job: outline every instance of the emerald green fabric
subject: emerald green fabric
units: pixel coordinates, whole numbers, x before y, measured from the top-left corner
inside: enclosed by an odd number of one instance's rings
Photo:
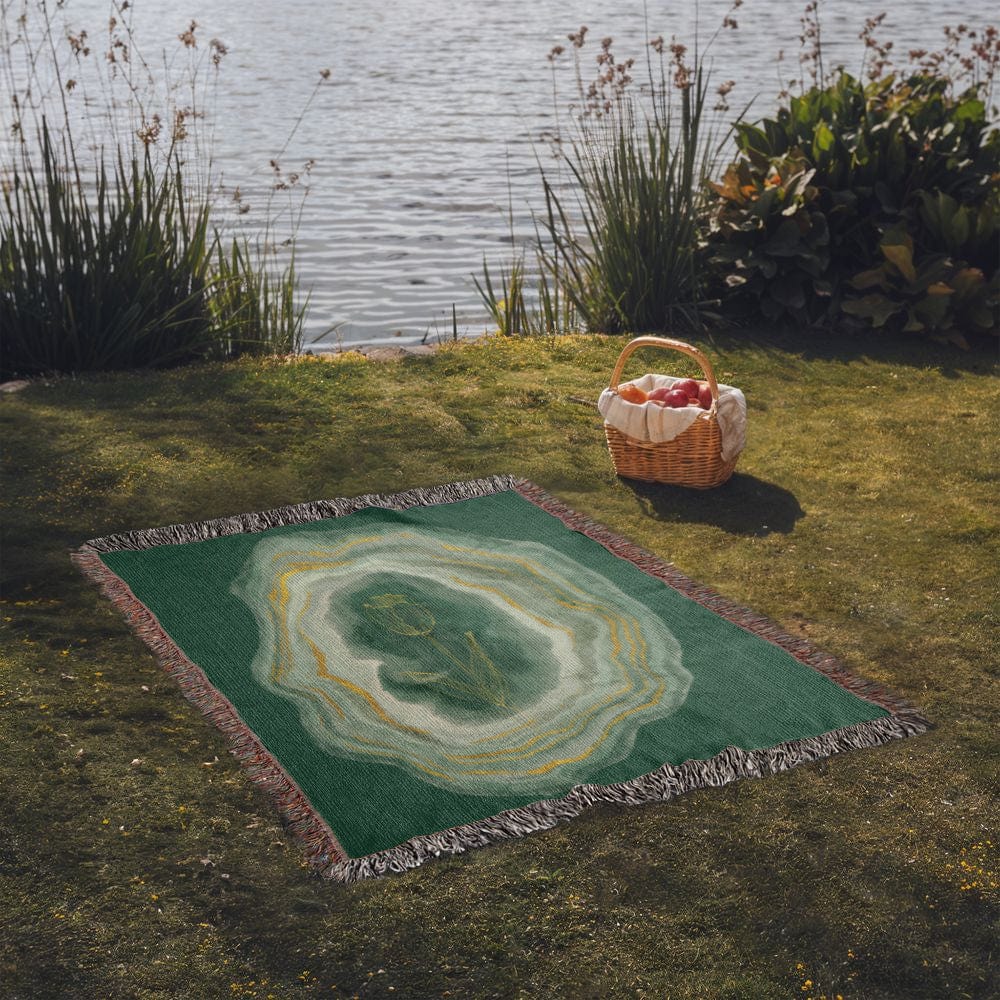
[[[100,554],[104,563],[156,617],[171,639],[205,674],[300,788],[352,858],[384,850],[417,836],[474,822],[516,807],[564,795],[578,784],[611,784],[639,777],[665,764],[712,758],[726,748],[761,749],[885,717],[889,712],[856,696],[779,648],[667,586],[511,490],[473,499],[399,511],[367,508],[346,516],[193,542]]]

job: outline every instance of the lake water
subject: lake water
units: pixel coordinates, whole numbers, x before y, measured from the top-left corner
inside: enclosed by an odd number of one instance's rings
[[[279,238],[289,236],[297,210],[297,261],[302,284],[312,292],[308,337],[322,344],[450,338],[454,306],[462,333],[479,333],[488,325],[470,275],[480,272],[484,256],[495,264],[510,259],[511,245],[531,232],[531,210],[539,208],[538,158],[552,168],[551,152],[539,137],[555,128],[577,91],[569,34],[585,23],[591,31],[581,53],[583,78],[592,79],[602,36],[613,36],[615,57],[636,56],[635,77],[644,77],[648,39],[657,35],[704,45],[731,6],[727,3],[649,3],[645,15],[642,3],[553,0],[395,0],[390,5],[304,0],[289,5],[248,0],[135,0],[131,13],[136,38],[154,76],[163,80],[166,51],[172,79],[184,79],[185,60],[209,55],[209,39],[218,38],[228,47],[212,88],[212,154],[230,199],[237,186],[248,211],[233,222],[252,228],[270,198],[271,209],[287,208],[275,231]],[[754,98],[761,114],[773,109],[781,84],[798,73],[801,6],[770,0],[748,0],[734,13],[739,28],[719,33],[710,50],[714,81],[737,80],[730,102],[735,109]],[[990,4],[931,0],[840,0],[820,5],[824,59],[857,72],[864,51],[857,35],[873,10],[888,11],[877,37],[893,40],[896,52],[941,47],[943,25],[984,25],[995,11]],[[69,0],[52,16],[75,34],[86,28],[93,66],[108,46],[108,0]],[[313,159],[305,200],[302,180],[289,194],[272,191],[274,158],[286,177]],[[97,85],[75,89],[68,97],[74,118],[100,108]],[[196,18],[198,49],[186,51],[176,37]],[[198,72],[201,83],[211,83],[215,71],[207,60]],[[17,47],[0,55],[11,62],[16,78],[20,66]],[[546,57],[556,43],[568,49],[553,65]],[[98,120],[96,142],[104,142],[110,126]],[[69,45],[59,31],[55,43],[65,53]],[[313,92],[326,68],[330,78]]]

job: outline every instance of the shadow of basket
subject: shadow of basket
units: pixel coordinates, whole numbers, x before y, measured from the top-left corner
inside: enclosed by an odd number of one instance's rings
[[[694,491],[683,487],[621,479],[634,493],[644,514],[656,520],[673,523],[695,522],[716,526],[732,534],[762,537],[774,533],[790,534],[797,520],[805,515],[795,496],[788,490],[745,473],[736,472],[725,484],[712,490]]]

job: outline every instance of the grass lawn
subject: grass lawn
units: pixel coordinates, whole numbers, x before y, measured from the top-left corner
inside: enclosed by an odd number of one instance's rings
[[[377,364],[352,354],[335,361],[270,361],[52,380],[0,398],[4,466],[0,689],[0,997],[360,997],[953,998],[994,996],[999,869],[995,830],[1000,445],[1000,373],[994,344],[963,354],[923,344],[845,343],[835,352],[732,338],[703,343],[721,380],[744,388],[751,408],[749,443],[732,482],[708,493],[627,484],[613,475],[597,411],[568,397],[596,399],[624,341],[586,337],[447,346],[435,355]],[[405,876],[341,886],[313,877],[266,799],[242,775],[220,734],[184,699],[112,607],[70,566],[68,550],[90,537],[331,497],[449,482],[498,472],[525,476],[738,602],[768,615],[918,705],[937,728],[920,736],[646,808],[597,810],[548,832],[427,865]],[[667,356],[634,358],[630,373],[664,369]]]

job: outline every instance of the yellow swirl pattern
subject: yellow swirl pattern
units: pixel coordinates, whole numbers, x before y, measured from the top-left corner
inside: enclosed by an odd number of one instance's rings
[[[296,705],[304,726],[330,753],[405,768],[425,781],[472,795],[514,790],[532,795],[561,794],[629,754],[640,726],[668,716],[684,702],[692,678],[682,666],[679,644],[662,621],[604,577],[557,550],[535,543],[469,537],[454,531],[389,528],[360,533],[334,522],[297,535],[293,547],[285,535],[266,536],[258,543],[233,588],[254,614],[260,638],[252,669],[256,678]]]

